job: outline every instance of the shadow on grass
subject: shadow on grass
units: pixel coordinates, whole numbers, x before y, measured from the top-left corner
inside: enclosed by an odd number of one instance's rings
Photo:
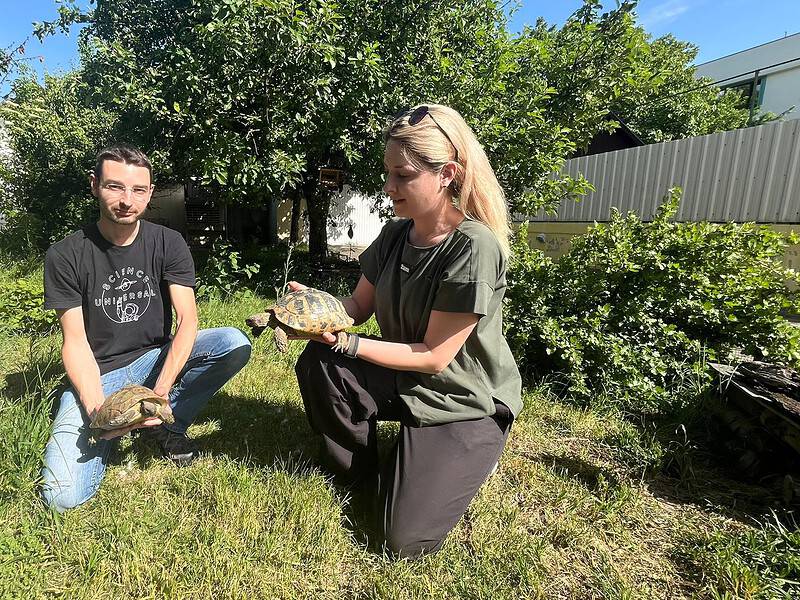
[[[578,457],[545,453],[538,456],[535,460],[566,477],[578,480],[590,491],[597,491],[601,486],[601,481],[615,488],[619,486],[620,482],[616,475],[609,469],[592,464]]]
[[[300,407],[289,403],[271,403],[252,397],[217,393],[194,422],[200,432],[194,433],[194,438],[201,452],[213,456],[224,455],[250,465],[289,471],[313,467],[318,458],[317,441],[307,422],[305,414]],[[130,449],[135,455],[140,467],[144,467],[151,459],[160,457],[158,449],[141,439],[137,439]]]
[[[677,504],[692,504],[747,524],[771,514],[773,510],[783,507],[797,506],[797,500],[785,501],[783,491],[783,475],[778,473],[766,474],[758,478],[748,477],[735,469],[735,462],[728,457],[703,446],[681,454],[677,465],[672,458],[663,469],[653,472],[646,480],[649,491],[657,498]]]
[[[63,366],[58,356],[46,353],[31,352],[21,370],[9,373],[4,376],[4,395],[11,400],[17,402],[32,394],[43,401],[51,402],[59,397],[67,387],[67,381]]]
[[[313,470],[326,477],[340,501],[345,519],[357,542],[362,545],[380,551],[374,542],[376,538],[374,523],[374,490],[368,487],[352,489],[338,483],[320,467],[320,441],[308,423],[305,411],[297,404],[286,402],[268,402],[259,398],[222,393],[215,396],[197,419],[198,425],[213,423],[211,431],[197,435],[196,440],[202,451],[212,455],[224,455],[247,464],[295,473]],[[158,456],[152,447],[144,451],[138,450],[140,460],[145,461],[152,456]]]
[[[265,467],[296,465],[304,461],[316,461],[318,457],[317,440],[307,421],[305,413],[297,404],[267,402],[253,397],[233,396],[223,393],[214,397],[198,420],[209,419],[220,425],[198,439],[204,450],[216,454],[223,454]]]
[[[797,495],[790,502],[785,499],[784,473],[777,463],[765,463],[765,470],[757,476],[747,476],[738,465],[740,455],[727,449],[720,432],[709,421],[709,416],[696,414],[665,417],[657,420],[632,417],[629,421],[637,431],[618,436],[586,441],[593,446],[591,454],[605,457],[598,464],[591,458],[586,459],[569,450],[569,443],[563,449],[548,453],[524,453],[525,457],[546,467],[555,473],[579,483],[592,493],[597,493],[605,485],[615,489],[624,481],[643,484],[654,497],[676,505],[694,505],[705,511],[750,524],[767,516],[775,509],[797,507]]]
[[[769,515],[777,508],[797,507],[798,498],[785,498],[783,486],[785,474],[784,465],[779,462],[764,462],[758,472],[749,472],[742,468],[742,454],[734,450],[730,443],[733,438],[715,422],[711,415],[695,415],[685,426],[665,421],[660,424],[659,441],[665,450],[659,465],[649,471],[645,479],[649,490],[656,497],[677,504],[692,504],[747,524]]]
[[[37,371],[35,366],[29,370],[7,374],[4,379],[6,385],[3,395],[13,402],[23,404],[28,401],[31,409],[35,411],[41,406],[48,416],[50,423],[54,419],[59,406],[59,399],[69,386],[64,370],[60,368],[49,368],[45,371]]]

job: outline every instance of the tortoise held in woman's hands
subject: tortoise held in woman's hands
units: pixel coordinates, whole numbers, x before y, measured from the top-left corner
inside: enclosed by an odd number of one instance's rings
[[[354,321],[347,313],[341,301],[330,294],[313,288],[305,289],[288,293],[265,311],[248,317],[246,323],[256,337],[268,328],[274,330],[276,348],[281,352],[287,352],[289,335],[302,338],[310,338],[329,332],[337,335],[337,341],[333,348],[340,350],[346,348],[348,341],[347,335],[343,330],[353,325]]]
[[[113,430],[131,426],[153,418],[159,418],[165,423],[174,423],[174,417],[168,400],[155,394],[151,389],[138,385],[129,385],[110,395],[94,416],[90,425],[92,429]]]

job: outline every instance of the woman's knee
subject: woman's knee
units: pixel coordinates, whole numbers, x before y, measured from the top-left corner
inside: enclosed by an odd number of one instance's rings
[[[330,358],[330,349],[322,344],[315,342],[308,342],[306,346],[299,356],[295,367],[295,371],[298,377],[302,377],[307,372],[317,369],[322,369],[325,363],[327,358]]]
[[[398,558],[409,558],[413,559],[422,557],[424,555],[436,552],[439,550],[444,542],[446,535],[441,538],[437,538],[431,539],[430,536],[422,535],[395,527],[392,527],[385,532],[385,547],[389,553]]]

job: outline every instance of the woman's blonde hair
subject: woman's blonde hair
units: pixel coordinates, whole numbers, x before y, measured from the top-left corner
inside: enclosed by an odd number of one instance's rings
[[[457,166],[456,174],[450,188],[458,207],[466,216],[483,223],[493,232],[506,256],[510,253],[509,238],[511,234],[508,210],[503,191],[483,149],[472,130],[457,111],[446,106],[434,104],[422,104],[402,113],[394,118],[384,134],[384,141],[394,140],[400,143],[404,157],[417,168],[438,173],[449,162],[455,162]]]

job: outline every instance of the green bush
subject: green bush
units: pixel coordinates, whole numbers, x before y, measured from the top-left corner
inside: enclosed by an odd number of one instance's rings
[[[693,400],[708,381],[705,360],[726,360],[734,348],[774,362],[796,364],[800,358],[800,341],[795,329],[781,316],[784,311],[799,312],[798,296],[786,286],[787,280],[798,283],[798,275],[779,264],[786,242],[785,236],[753,224],[672,223],[678,207],[680,191],[673,191],[652,222],[642,222],[636,215],[613,212],[609,222],[594,225],[587,234],[574,239],[572,249],[556,263],[527,246],[527,228],[520,230],[510,271],[506,311],[507,336],[521,364],[530,375],[548,376],[559,384],[564,395],[583,403],[608,402],[627,411],[652,413],[667,412]]]
[[[27,335],[49,332],[56,326],[57,322],[53,311],[44,309],[44,292],[41,268],[26,276],[14,276],[0,279],[0,329],[8,333]]]
[[[211,298],[224,299],[246,290],[242,285],[260,270],[259,264],[244,263],[239,252],[235,250],[230,243],[217,239],[213,244],[210,252],[198,277],[197,294],[199,298]]]

